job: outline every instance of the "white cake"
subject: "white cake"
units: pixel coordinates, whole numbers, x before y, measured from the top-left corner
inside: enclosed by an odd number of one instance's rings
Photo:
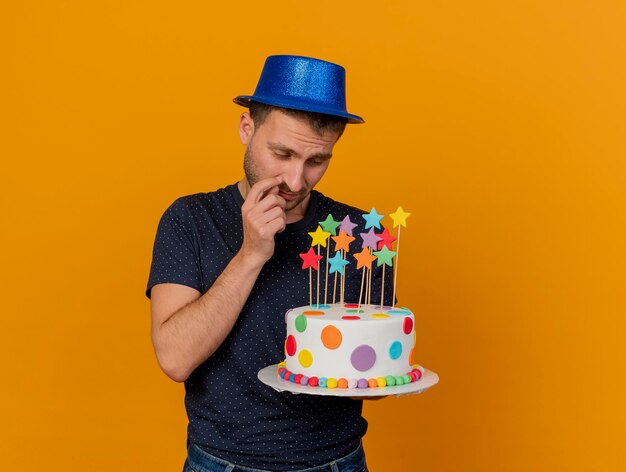
[[[358,310],[355,304],[338,305],[311,306],[307,305],[289,310],[286,315],[287,334],[285,344],[286,362],[280,364],[278,373],[284,380],[303,385],[326,388],[363,388],[401,385],[416,381],[422,376],[423,369],[415,364],[413,352],[415,344],[415,324],[413,312],[405,308],[362,306]]]

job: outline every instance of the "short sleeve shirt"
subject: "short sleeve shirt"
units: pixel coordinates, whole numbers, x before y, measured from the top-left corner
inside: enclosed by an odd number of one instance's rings
[[[289,308],[309,304],[309,271],[301,269],[302,259],[298,256],[311,248],[311,233],[330,213],[336,221],[348,216],[356,224],[354,235],[365,231],[362,211],[331,199],[313,190],[306,215],[275,236],[275,253],[264,266],[231,332],[217,350],[189,376],[185,383],[185,403],[189,420],[188,439],[211,454],[240,465],[256,468],[286,471],[316,466],[344,456],[356,449],[367,428],[367,421],[361,416],[363,402],[347,398],[277,392],[257,379],[257,374],[262,368],[284,361],[285,315]],[[149,298],[152,286],[162,283],[174,283],[191,287],[205,294],[238,251],[243,241],[241,209],[243,199],[236,184],[211,192],[180,197],[165,212],[160,221],[154,245],[151,269],[146,293]],[[359,297],[361,276],[353,263],[346,267],[345,301],[354,301]],[[372,294],[380,294],[381,271],[374,270]],[[386,271],[385,298],[391,301],[392,271]],[[327,301],[332,297],[332,276],[329,276]],[[351,248],[358,252],[361,248],[356,239]],[[321,279],[321,293],[323,297],[325,279]]]

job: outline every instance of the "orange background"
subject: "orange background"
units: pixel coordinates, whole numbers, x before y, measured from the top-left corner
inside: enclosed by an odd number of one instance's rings
[[[440,374],[441,383],[423,395],[383,400],[364,407],[370,427],[365,443],[371,470],[504,471],[625,470],[624,348],[626,261],[626,124],[626,7],[619,1],[284,2],[71,2],[12,1],[0,12],[1,82],[1,307],[0,470],[181,470],[186,429],[182,388],[160,372],[149,339],[149,303],[144,294],[156,226],[163,211],[177,196],[214,189],[241,178],[243,150],[235,129],[241,109],[230,101],[234,95],[252,93],[266,55],[286,53],[314,56],[343,64],[348,70],[348,110],[366,118],[366,125],[350,126],[336,148],[335,158],[319,189],[340,200],[389,214],[399,203],[412,214],[403,237],[398,296],[417,313],[419,362]]]

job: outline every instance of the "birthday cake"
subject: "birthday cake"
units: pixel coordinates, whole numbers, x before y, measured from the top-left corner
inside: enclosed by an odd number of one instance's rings
[[[289,310],[286,315],[287,334],[285,344],[286,362],[279,364],[278,375],[283,379],[297,384],[323,388],[366,388],[392,386],[408,384],[420,380],[424,369],[414,363],[414,351],[416,335],[414,315],[410,310],[390,307],[360,306],[356,304],[304,306]]]
[[[366,388],[399,386],[418,381],[424,373],[424,369],[415,363],[414,354],[416,336],[414,314],[408,309],[384,305],[385,267],[395,268],[393,275],[393,293],[391,300],[395,300],[400,234],[400,226],[406,226],[407,213],[399,206],[395,213],[390,214],[394,228],[398,227],[397,237],[392,236],[387,228],[383,229],[380,222],[383,217],[373,208],[368,214],[364,214],[366,232],[361,232],[361,251],[352,255],[356,263],[356,270],[362,270],[358,303],[344,303],[345,283],[345,269],[351,262],[348,258],[351,243],[357,240],[352,231],[358,226],[346,217],[339,223],[330,214],[310,235],[313,241],[307,253],[300,254],[303,270],[309,269],[309,305],[290,309],[286,315],[285,362],[278,364],[278,374],[283,380],[304,386],[326,388]],[[324,257],[319,247],[327,248],[323,303],[329,295],[329,275],[334,274],[331,303],[320,305],[320,262]],[[372,302],[372,274],[381,275],[382,283],[378,305]],[[316,304],[313,303],[313,270],[317,273]],[[330,238],[335,242],[334,256],[330,257]],[[337,291],[339,295],[339,303],[335,303]],[[340,284],[337,290],[337,275]],[[396,240],[396,251],[392,250]]]

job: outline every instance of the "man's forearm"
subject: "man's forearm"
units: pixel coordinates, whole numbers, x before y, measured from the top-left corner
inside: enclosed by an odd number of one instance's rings
[[[175,381],[185,381],[194,369],[212,355],[222,343],[232,329],[251,291],[263,265],[258,259],[240,252],[231,261],[209,290],[198,299],[180,308],[165,321],[154,328],[153,336],[156,353],[162,368]]]

